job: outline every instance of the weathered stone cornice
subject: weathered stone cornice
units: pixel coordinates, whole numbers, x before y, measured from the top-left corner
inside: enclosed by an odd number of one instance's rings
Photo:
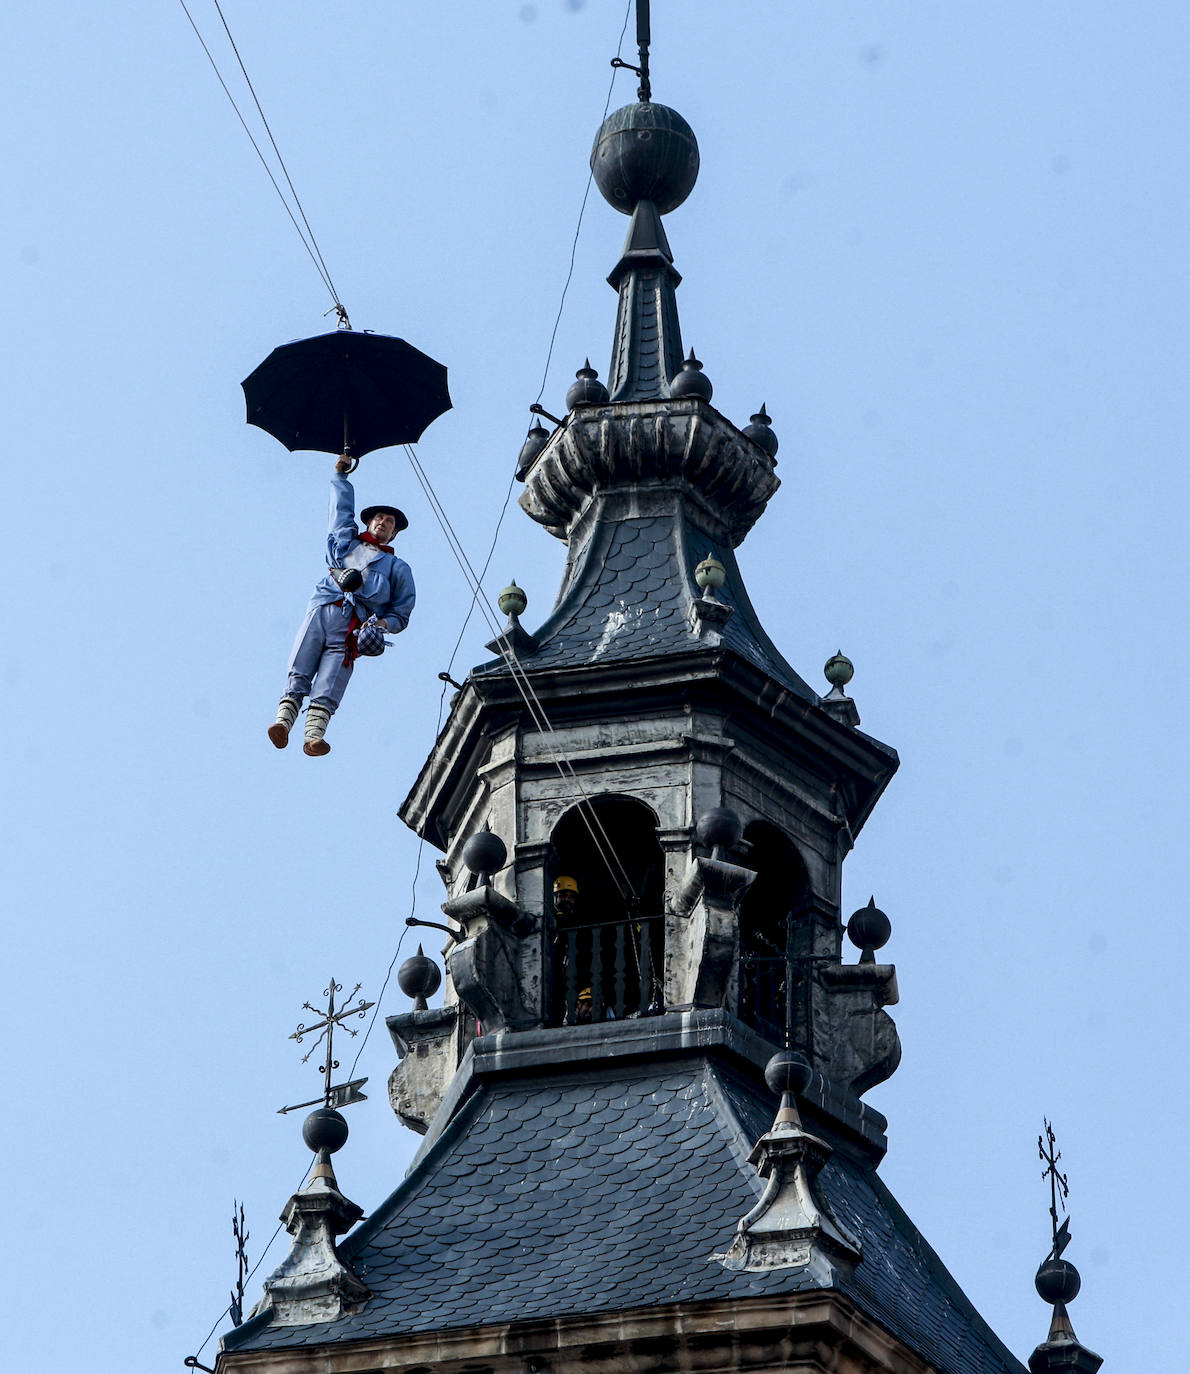
[[[780,484],[773,459],[703,399],[693,397],[577,407],[551,437],[528,472],[520,503],[526,513],[560,539],[567,540],[575,521],[596,493],[613,487],[663,481],[682,481],[703,498],[722,525],[723,536],[734,547],[741,543]]]

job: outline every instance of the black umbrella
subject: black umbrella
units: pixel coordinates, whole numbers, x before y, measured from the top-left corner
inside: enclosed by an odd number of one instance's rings
[[[398,337],[342,329],[278,346],[242,383],[247,405],[247,421],[271,434],[289,449],[341,453],[357,458],[378,448],[416,441],[433,420],[450,408],[446,368]]]

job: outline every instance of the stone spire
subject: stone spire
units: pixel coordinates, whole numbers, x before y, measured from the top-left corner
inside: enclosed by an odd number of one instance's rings
[[[769,1087],[783,1096],[773,1126],[759,1140],[749,1159],[767,1185],[761,1199],[740,1221],[729,1249],[716,1257],[728,1268],[761,1271],[796,1268],[806,1270],[820,1285],[835,1285],[841,1271],[849,1273],[862,1256],[860,1243],[831,1212],[826,1203],[816,1194],[815,1179],[832,1153],[829,1144],[803,1130],[796,1104],[796,1092],[805,1092],[814,1077],[810,1064],[802,1055],[785,1050],[772,1057],[764,1073]]]
[[[362,1209],[341,1194],[329,1157],[347,1140],[348,1124],[338,1111],[325,1107],[312,1112],[303,1125],[303,1140],[318,1155],[310,1181],[290,1198],[280,1218],[293,1238],[287,1258],[264,1283],[265,1296],[257,1315],[268,1312],[272,1326],[293,1326],[334,1320],[356,1309],[368,1295],[368,1289],[340,1259],[334,1241],[364,1216]]]
[[[699,159],[696,138],[681,115],[665,106],[644,101],[617,110],[602,123],[589,158],[597,186],[611,205],[632,217],[621,258],[608,279],[619,297],[609,383],[612,402],[662,399],[670,395],[670,385],[681,369],[683,356],[675,293],[680,280],[660,217],[684,202],[697,178]]]

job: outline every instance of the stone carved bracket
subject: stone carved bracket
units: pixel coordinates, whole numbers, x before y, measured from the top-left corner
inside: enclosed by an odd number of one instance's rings
[[[458,1051],[456,1044],[459,1019],[458,1007],[450,1005],[421,1011],[412,1011],[388,1017],[386,1023],[400,1060],[390,1076],[388,1086],[390,1104],[402,1124],[419,1134],[424,1134],[445,1093],[457,1065]]]
[[[826,995],[821,998],[825,1036],[816,1028],[816,1042],[829,1050],[829,1062],[818,1065],[827,1078],[858,1096],[891,1076],[900,1062],[901,1046],[894,1021],[881,1009],[900,1000],[893,965],[873,964],[827,965],[820,970],[820,983]]]
[[[463,938],[448,951],[445,961],[458,996],[487,1030],[532,1025],[539,1019],[539,1009],[523,987],[520,964],[520,937],[533,929],[535,923],[507,898],[488,885],[442,904],[444,913],[463,927]]]
[[[738,908],[756,876],[755,872],[711,857],[694,859],[672,904],[673,914],[682,920],[670,926],[674,935],[672,957],[667,950],[667,982],[672,1002],[700,1007],[723,1007],[737,959],[739,940]]]

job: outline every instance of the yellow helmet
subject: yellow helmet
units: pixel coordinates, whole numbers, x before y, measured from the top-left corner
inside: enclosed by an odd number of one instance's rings
[[[557,894],[563,891],[569,891],[577,894],[579,890],[576,880],[570,876],[562,875],[555,880],[553,887],[553,892]]]

